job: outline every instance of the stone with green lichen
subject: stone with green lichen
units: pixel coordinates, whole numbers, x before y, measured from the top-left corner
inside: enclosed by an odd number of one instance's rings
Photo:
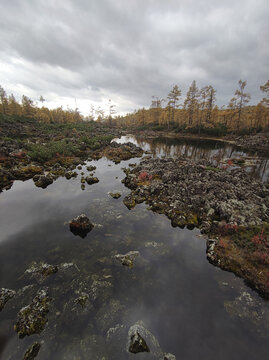
[[[96,166],[90,166],[92,165],[88,166],[87,167],[87,171],[91,172],[95,170],[96,170]]]
[[[37,342],[35,342],[26,352],[24,356],[23,360],[32,360],[37,357],[38,354],[41,347],[41,344]]]
[[[49,311],[49,304],[51,299],[49,298],[47,293],[48,289],[41,289],[37,294],[32,301],[31,304],[24,307],[20,310],[17,316],[17,321],[15,325],[14,324],[14,329],[18,334],[20,338],[34,334],[40,334],[43,330],[47,321],[47,314]]]
[[[33,278],[40,283],[41,283],[49,276],[58,272],[58,266],[45,263],[42,262],[40,263],[33,262],[31,266],[26,270],[23,276],[31,279]]]
[[[135,207],[136,203],[134,199],[130,196],[126,196],[123,201],[124,204],[129,210]]]
[[[91,185],[99,182],[99,179],[96,177],[87,176],[86,179],[87,184]]]
[[[75,299],[75,303],[81,305],[81,306],[85,306],[86,303],[89,298],[89,295],[84,293],[82,295]]]
[[[131,251],[127,253],[123,255],[124,254],[119,254],[115,255],[115,258],[121,262],[121,264],[126,266],[130,268],[133,268],[134,264],[134,259],[138,256],[140,255],[139,251]]]
[[[9,300],[13,298],[16,293],[14,290],[3,288],[1,288],[0,291],[0,311],[2,311],[5,305]]]
[[[112,198],[117,199],[121,197],[121,193],[117,192],[112,193],[114,192],[110,192],[109,194]]]

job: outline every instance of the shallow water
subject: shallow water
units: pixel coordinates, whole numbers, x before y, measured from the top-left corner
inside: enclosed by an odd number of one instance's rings
[[[32,180],[24,182],[16,181],[11,189],[0,194],[0,286],[17,290],[34,282],[36,289],[47,285],[53,299],[45,330],[39,335],[34,335],[20,339],[13,329],[18,309],[9,310],[10,301],[0,314],[0,359],[20,359],[28,347],[35,341],[43,341],[37,359],[147,359],[149,354],[128,354],[125,349],[127,338],[111,344],[106,341],[107,331],[120,323],[128,328],[140,319],[158,340],[163,351],[175,354],[177,359],[267,359],[268,353],[267,312],[268,304],[244,284],[242,280],[209,264],[206,259],[206,248],[205,239],[201,237],[198,229],[192,230],[173,228],[165,216],[150,212],[143,203],[129,211],[121,201],[129,191],[120,181],[125,177],[121,168],[140,160],[134,159],[116,165],[104,158],[87,164],[96,165],[96,175],[101,181],[81,191],[80,177],[68,181],[61,177],[46,189],[36,188]],[[52,264],[75,263],[78,270],[69,277],[62,277],[60,272],[50,276],[42,285],[21,276],[33,261]],[[98,297],[93,307],[84,317],[71,312],[74,300],[83,291],[88,292],[94,278],[110,284]],[[70,233],[67,221],[84,212],[96,226],[84,239]],[[134,268],[130,269],[113,260],[116,253],[123,254],[131,250],[137,250],[141,254],[135,261]],[[122,197],[116,201],[107,194],[111,191],[122,192]],[[25,306],[31,302],[32,297],[22,296],[21,303]],[[82,171],[87,174],[86,166],[82,167]]]
[[[229,166],[228,170],[237,167],[236,163],[236,159],[243,159],[245,162],[243,166],[244,169],[253,176],[260,179],[264,182],[269,182],[269,159],[265,157],[259,157],[256,152],[243,150],[233,145],[221,141],[185,138],[165,138],[145,139],[131,135],[122,136],[122,138],[115,140],[120,143],[131,142],[142,148],[146,151],[150,151],[154,157],[173,157],[182,156],[196,161],[202,159],[210,161],[214,165]],[[232,166],[227,162],[232,159]]]

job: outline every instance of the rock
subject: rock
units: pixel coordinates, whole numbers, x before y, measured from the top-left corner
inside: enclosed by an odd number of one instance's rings
[[[32,360],[37,357],[38,354],[41,347],[41,344],[37,342],[35,342],[26,352],[24,356],[23,360]]]
[[[15,325],[14,324],[14,329],[18,334],[20,338],[34,334],[40,334],[43,330],[47,321],[47,314],[49,311],[49,307],[50,299],[47,293],[47,289],[41,289],[37,294],[32,301],[31,304],[24,307],[20,310],[17,316],[17,321]]]
[[[40,283],[41,283],[49,276],[58,272],[58,266],[56,265],[51,265],[46,263],[42,263],[38,264],[35,262],[31,265],[31,267],[26,270],[24,274],[25,277],[29,277],[30,279],[34,278],[35,279]]]
[[[49,174],[47,175],[40,175],[39,177],[35,177],[36,181],[35,180],[35,185],[38,187],[40,187],[44,189],[49,185],[53,183],[53,179],[51,175]]]
[[[99,182],[99,179],[97,177],[93,177],[87,176],[86,179],[87,184],[91,185]]]
[[[172,226],[185,227],[192,229],[197,226],[204,233],[211,237],[229,236],[230,244],[220,239],[215,248],[211,243],[208,249],[207,256],[210,262],[226,270],[232,271],[245,279],[257,290],[265,296],[269,296],[269,284],[266,275],[268,267],[269,215],[269,189],[260,181],[251,177],[247,173],[240,169],[227,170],[212,166],[210,162],[205,160],[191,161],[183,157],[177,158],[145,158],[134,168],[125,169],[126,176],[123,182],[132,191],[123,201],[127,208],[131,209],[140,202],[146,202],[148,208],[156,212],[165,214],[171,221]],[[253,236],[263,236],[263,240],[253,252]],[[225,226],[218,226],[223,222]]]
[[[132,326],[130,328],[128,332],[127,347],[126,345],[127,352],[135,353],[144,352],[150,352],[153,359],[163,359],[164,355],[158,341],[152,333],[147,329],[145,327],[142,321],[138,321]]]
[[[163,360],[176,360],[176,358],[173,354],[169,353],[165,353],[164,356]]]
[[[130,210],[135,207],[136,203],[135,199],[133,198],[129,195],[125,197],[123,201],[124,205]]]
[[[121,262],[121,264],[126,266],[130,268],[133,268],[134,264],[134,259],[138,256],[140,255],[139,251],[131,251],[123,255],[124,254],[119,254],[115,255],[115,258]]]
[[[93,275],[93,280],[89,293],[90,300],[93,302],[103,302],[107,301],[110,297],[112,293],[113,289],[113,285],[111,282],[97,276],[98,275]]]
[[[138,332],[139,331],[135,331],[134,334],[131,335],[129,347],[129,352],[133,353],[146,352],[150,352],[150,351],[145,341],[142,337]]]
[[[108,303],[103,303],[103,304],[100,308],[96,314],[96,323],[99,330],[100,331],[104,334],[106,334],[108,330],[109,329],[116,323],[122,320],[122,315],[125,308],[120,302],[119,300],[115,299],[112,298]]]
[[[117,199],[121,197],[121,194],[119,192],[115,192],[115,193],[110,192],[109,194],[112,198]]]
[[[95,166],[89,165],[91,166],[87,166],[87,171],[91,172],[95,170],[96,170],[96,166]]]
[[[0,291],[0,310],[1,312],[7,302],[11,299],[13,298],[16,293],[14,290],[3,288],[1,288]]]
[[[74,235],[78,235],[83,238],[85,238],[88,232],[90,232],[94,227],[94,226],[90,221],[88,217],[84,214],[82,214],[70,221],[70,230]]]

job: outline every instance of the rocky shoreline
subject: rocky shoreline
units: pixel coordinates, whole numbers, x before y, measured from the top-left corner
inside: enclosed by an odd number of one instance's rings
[[[122,182],[133,191],[124,200],[125,205],[130,209],[139,203],[146,202],[151,210],[167,215],[171,221],[172,226],[187,227],[191,229],[197,227],[212,240],[208,240],[207,253],[209,261],[225,270],[231,271],[245,279],[249,285],[266,297],[269,297],[269,258],[268,254],[269,244],[269,189],[259,181],[249,177],[243,170],[235,169],[230,171],[214,167],[206,161],[194,162],[181,158],[152,159],[148,157],[143,159],[139,165],[131,169],[125,169],[126,177]]]
[[[45,188],[60,176],[63,176],[69,179],[78,175],[75,171],[76,166],[83,163],[88,160],[97,160],[104,156],[116,163],[120,163],[120,161],[142,156],[143,150],[131,143],[121,145],[110,141],[121,134],[120,130],[113,128],[109,128],[105,127],[100,124],[79,124],[72,129],[67,123],[51,129],[56,130],[52,132],[50,128],[42,127],[39,123],[31,121],[24,123],[0,123],[0,134],[4,135],[0,141],[0,192],[11,187],[15,180],[23,180],[33,179],[37,187]],[[94,177],[92,182],[90,177],[88,183],[98,182]]]
[[[133,131],[137,137],[152,139],[161,138],[173,138],[182,139],[211,140],[229,143],[238,147],[238,148],[245,149],[252,152],[255,152],[261,156],[269,156],[269,135],[266,133],[261,133],[250,135],[239,135],[229,134],[222,137],[212,136],[204,134],[198,135],[199,134],[183,133],[176,133],[169,131],[159,131],[147,130],[142,132]]]

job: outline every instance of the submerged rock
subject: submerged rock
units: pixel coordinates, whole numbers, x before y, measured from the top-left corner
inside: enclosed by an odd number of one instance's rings
[[[89,219],[85,214],[82,214],[71,220],[70,225],[70,230],[74,235],[78,235],[83,238],[85,238],[88,232],[90,232],[94,227],[94,226]]]
[[[260,332],[262,336],[267,336],[269,329],[269,325],[268,321],[269,315],[269,308],[265,305],[264,305],[260,299],[253,296],[249,293],[245,291],[242,291],[239,296],[238,296],[232,301],[225,301],[224,306],[229,315],[234,318],[239,318],[243,321],[251,322],[253,326],[253,330],[256,329]]]
[[[34,278],[39,282],[41,283],[42,282],[49,276],[58,272],[58,266],[45,263],[43,263],[37,264],[35,261],[31,266],[31,267],[26,270],[24,274],[25,277],[29,277],[30,279]]]
[[[24,356],[23,360],[32,360],[37,357],[38,354],[41,347],[41,344],[37,342],[35,342],[26,352]]]
[[[1,312],[7,302],[12,298],[13,298],[16,293],[14,290],[3,288],[1,288],[0,291],[0,310]]]
[[[138,256],[140,255],[139,251],[131,251],[127,253],[123,255],[124,254],[119,254],[115,255],[115,258],[121,262],[121,264],[126,266],[130,268],[133,268],[134,264],[134,259]]]
[[[165,353],[164,356],[163,360],[176,360],[176,359],[175,355],[174,355],[170,353]]]
[[[49,311],[49,307],[50,299],[48,296],[47,289],[41,289],[33,299],[31,304],[26,306],[20,310],[17,316],[17,321],[15,325],[14,324],[14,329],[18,334],[20,338],[34,334],[40,334],[43,330],[47,321],[47,314]]]

